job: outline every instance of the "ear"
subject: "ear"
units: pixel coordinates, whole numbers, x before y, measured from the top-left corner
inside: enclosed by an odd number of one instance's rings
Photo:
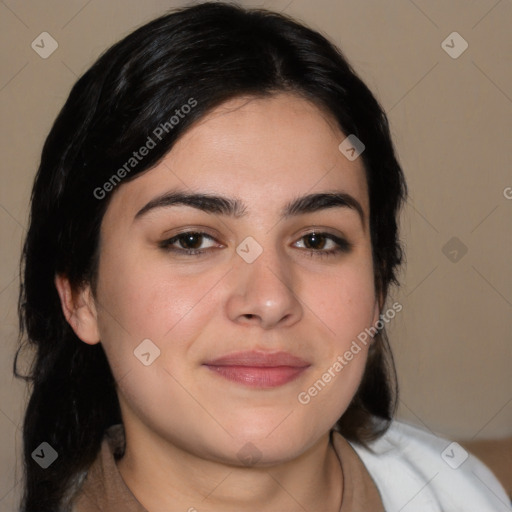
[[[62,275],[56,275],[54,282],[59,295],[63,314],[77,336],[84,342],[91,345],[97,344],[100,340],[97,318],[97,312],[91,290],[89,284],[78,291],[73,290],[67,277]]]

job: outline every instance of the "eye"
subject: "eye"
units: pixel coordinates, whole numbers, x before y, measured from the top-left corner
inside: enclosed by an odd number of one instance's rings
[[[159,246],[168,251],[190,255],[197,255],[205,253],[207,248],[200,248],[205,238],[215,242],[215,239],[206,233],[202,232],[189,231],[191,232],[187,232],[181,233],[167,240],[160,242]],[[175,247],[176,244],[181,245],[181,247]]]
[[[344,239],[332,234],[321,232],[311,232],[302,236],[297,244],[304,240],[302,248],[311,256],[333,256],[337,254],[349,252],[352,248],[352,244]],[[202,246],[206,239],[216,243],[216,239],[204,232],[190,231],[181,233],[169,239],[163,241],[159,243],[159,247],[167,251],[190,256],[205,254],[211,249],[219,246],[214,244],[206,247]]]
[[[321,232],[311,232],[302,236],[300,240],[305,240],[305,250],[312,256],[331,256],[336,254],[349,252],[352,248],[352,244],[346,240],[332,234]],[[331,247],[325,250],[325,245],[329,246]]]

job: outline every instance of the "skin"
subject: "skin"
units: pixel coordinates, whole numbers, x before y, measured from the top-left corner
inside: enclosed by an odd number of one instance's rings
[[[366,346],[306,406],[297,402],[298,393],[306,391],[349,347],[358,334],[377,321],[380,309],[375,291],[369,225],[368,191],[361,158],[349,162],[337,147],[345,137],[332,119],[311,103],[294,95],[281,93],[268,98],[238,98],[221,105],[186,132],[159,165],[116,188],[102,223],[98,287],[95,297],[89,287],[73,291],[64,275],[55,279],[67,320],[84,343],[102,343],[115,376],[127,439],[126,455],[117,463],[122,476],[135,496],[149,512],[182,510],[267,512],[317,510],[320,498],[324,511],[340,511],[342,470],[328,438],[329,431],[346,409],[360,382],[368,355]],[[272,389],[256,389],[226,380],[203,366],[204,361],[238,350],[287,351],[308,361],[311,366],[294,381]],[[238,218],[208,213],[183,205],[153,209],[134,221],[135,214],[152,199],[174,188],[236,197],[246,205],[246,216]],[[364,221],[353,208],[336,207],[282,219],[278,214],[287,202],[307,193],[334,191],[347,192],[363,206]],[[161,248],[158,243],[186,231],[203,231],[211,235],[196,244],[207,252],[198,256],[179,255]],[[314,241],[304,236],[313,231],[332,234],[350,241],[351,250],[321,258],[318,253],[337,247],[332,240]],[[134,356],[133,350],[147,337],[160,349],[160,356],[147,367]],[[264,250],[250,265],[235,250],[250,235]],[[236,454],[248,442],[257,447],[259,460],[246,466]],[[189,247],[182,240],[172,246],[183,250]]]

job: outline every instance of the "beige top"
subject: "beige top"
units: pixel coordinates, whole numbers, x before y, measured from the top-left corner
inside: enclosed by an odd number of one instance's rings
[[[122,424],[118,424],[111,427],[107,430],[101,446],[100,452],[91,466],[83,483],[73,501],[72,512],[148,512],[131,492],[123,480],[116,464],[124,444],[124,432]],[[347,441],[337,432],[333,432],[332,439],[336,453],[341,463],[343,472],[343,498],[340,512],[385,512],[382,501],[376,486],[358,455]],[[321,503],[318,509],[322,510]]]

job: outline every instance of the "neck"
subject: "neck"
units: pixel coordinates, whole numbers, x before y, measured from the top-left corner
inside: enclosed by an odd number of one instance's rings
[[[317,510],[320,502],[324,511],[339,512],[340,508],[343,478],[338,458],[327,433],[305,452],[293,460],[264,467],[240,467],[201,458],[164,440],[146,435],[135,435],[136,442],[132,442],[135,433],[126,430],[126,454],[117,463],[123,480],[137,499],[149,512],[167,511],[212,512],[218,511],[227,512],[276,512],[302,512],[306,510]]]

